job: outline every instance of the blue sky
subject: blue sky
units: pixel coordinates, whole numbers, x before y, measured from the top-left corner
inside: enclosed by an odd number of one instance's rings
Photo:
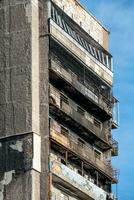
[[[115,166],[120,169],[120,175],[119,179],[118,192],[119,200],[134,200],[134,119],[133,115],[134,111],[134,54],[134,1],[130,0],[81,0],[81,3],[105,25],[109,29],[111,33],[110,38],[110,51],[114,58],[114,74],[115,72],[114,79],[114,95],[119,99],[120,103],[120,125],[119,129],[113,132],[114,137],[119,141],[120,154],[119,157],[112,159]]]

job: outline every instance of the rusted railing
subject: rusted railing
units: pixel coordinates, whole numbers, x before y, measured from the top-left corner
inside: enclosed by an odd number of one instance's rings
[[[51,87],[50,88],[50,97],[51,98],[54,100],[53,104],[59,108],[69,116],[84,127],[85,128],[90,131],[90,132],[94,134],[102,140],[104,140],[107,144],[111,145],[111,141],[109,141],[109,136],[110,132],[109,129],[106,129],[102,127],[102,124],[100,124],[100,127],[96,126],[94,123],[94,118],[87,112],[85,110],[83,115],[82,115],[78,112],[77,107],[78,106],[75,102],[68,98],[68,104],[63,101],[60,96],[60,93],[55,93]],[[51,103],[52,103],[52,100],[50,99]]]
[[[73,133],[69,131],[69,132],[68,136],[66,136],[56,130],[54,130],[54,127],[50,127],[50,135],[52,139],[64,146],[76,154],[77,154],[93,165],[99,169],[101,169],[104,173],[108,175],[112,178],[116,178],[115,176],[115,172],[113,168],[109,162],[105,160],[102,154],[100,157],[100,159],[99,159],[95,156],[95,152],[93,148],[89,145],[85,143],[82,144],[84,145],[80,145],[78,141],[78,137],[74,136],[74,133]]]
[[[67,71],[60,65],[61,64],[51,59],[51,69],[57,73],[64,79],[70,83],[74,87],[85,96],[96,104],[102,109],[106,111],[108,114],[112,115],[112,105],[111,101],[104,96],[99,93],[97,94],[90,90],[91,86],[86,83],[85,85],[79,81],[77,75],[70,71]]]

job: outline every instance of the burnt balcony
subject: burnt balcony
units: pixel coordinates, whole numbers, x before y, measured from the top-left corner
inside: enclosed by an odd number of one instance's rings
[[[111,180],[114,182],[116,181],[116,177],[114,177],[114,170],[110,163],[104,159],[103,155],[101,154],[97,154],[95,149],[87,143],[82,141],[81,143],[79,139],[73,132],[69,131],[70,132],[66,135],[61,133],[61,131],[60,127],[56,127],[51,125],[50,130],[50,136],[53,141],[67,149],[67,150],[72,152],[82,159],[83,160],[84,160],[87,162],[96,169],[100,171]]]
[[[82,102],[83,106],[84,104],[85,106],[89,112],[94,114],[97,116],[101,116],[103,122],[104,121],[110,119],[112,116],[112,104],[110,100],[109,100],[104,96],[99,93],[97,93],[93,92],[94,89],[88,84],[81,83],[78,79],[77,75],[73,73],[70,71],[66,71],[60,64],[55,61],[51,59],[50,68],[50,81],[56,85],[59,89],[64,89],[66,93],[70,94],[70,96],[78,101]]]
[[[83,29],[77,24],[73,21],[62,11],[56,6],[52,4],[52,9],[50,23],[50,37],[63,46],[70,52],[70,54],[74,55],[78,60],[86,65],[88,69],[95,72],[97,76],[101,77],[105,81],[110,85],[112,85],[113,72],[111,71],[112,69],[112,56],[100,46],[99,46],[97,42],[93,41],[93,40],[89,35],[84,33]]]
[[[73,101],[62,94],[60,94],[58,90],[55,90],[50,84],[50,113],[56,116],[61,122],[62,119],[62,121],[70,126],[72,130],[76,129],[88,139],[104,150],[106,150],[112,148],[111,144],[111,140],[109,140],[110,133],[109,129],[105,129],[102,125],[101,123],[100,123],[94,118],[87,112],[80,107]]]
[[[72,192],[78,195],[80,199],[81,198],[87,200],[89,200],[94,199],[99,200],[101,196],[101,200],[106,200],[107,193],[89,180],[80,175],[76,172],[71,169],[65,165],[58,161],[51,155],[50,162],[50,170],[52,174],[52,179],[53,183],[61,186],[66,188]]]

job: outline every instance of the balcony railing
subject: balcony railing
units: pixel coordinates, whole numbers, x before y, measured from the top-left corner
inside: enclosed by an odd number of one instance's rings
[[[91,40],[89,36],[88,35],[89,39],[88,40],[84,38],[76,28],[72,27],[72,23],[70,22],[69,18],[63,11],[59,9],[56,5],[52,4],[51,9],[51,17],[54,22],[60,27],[69,35],[76,41],[89,53],[96,59],[100,62],[106,67],[111,70],[112,68],[112,60],[111,62],[112,57],[111,55],[101,50],[96,48],[96,47],[88,41]],[[75,27],[77,26],[79,25],[75,25]],[[81,30],[81,27],[80,28]]]
[[[105,129],[102,125],[101,123],[96,126],[94,122],[95,119],[88,113],[87,112],[83,110],[83,113],[81,113],[76,109],[78,109],[78,105],[75,102],[68,98],[67,99],[68,102],[63,101],[61,97],[61,94],[50,85],[50,104],[54,105],[55,109],[56,107],[56,112],[54,113],[58,114],[58,110],[60,110],[69,116],[71,120],[71,124],[73,119],[73,127],[75,124],[75,122],[80,126],[84,127],[84,129],[98,137],[100,141],[102,141],[103,144],[102,147],[105,148],[103,147],[104,143],[107,147],[107,148],[111,147],[111,140],[109,140],[109,137],[110,133],[109,129]]]
[[[87,84],[85,85],[79,81],[77,75],[70,71],[66,71],[60,64],[53,60],[51,60],[51,68],[54,72],[58,74],[58,76],[59,76],[70,84],[77,90],[81,93],[87,98],[91,101],[97,106],[99,106],[99,108],[105,111],[108,115],[112,116],[112,104],[110,100],[109,100],[104,96],[98,93],[99,94],[94,93],[93,91],[94,89],[91,90],[91,86]]]
[[[51,173],[60,179],[61,181],[60,186],[63,182],[63,184],[67,183],[66,184],[70,185],[72,190],[75,189],[75,193],[79,192],[79,197],[81,197],[81,194],[86,195],[86,200],[87,198],[87,197],[91,197],[93,199],[100,200],[98,199],[105,200],[106,200],[107,193],[102,189],[100,188],[89,180],[83,177],[74,171],[72,170],[68,167],[64,165],[58,161],[55,160],[51,154],[50,167]],[[59,180],[58,182],[60,182]]]
[[[51,127],[50,130],[50,135],[52,139],[69,150],[78,155],[83,159],[84,159],[92,165],[96,167],[96,168],[100,170],[105,174],[112,178],[112,179],[116,179],[113,167],[109,163],[109,162],[104,159],[103,155],[99,155],[101,156],[98,158],[96,156],[95,151],[90,145],[86,144],[80,145],[77,137],[70,131],[69,132],[68,136],[66,136],[56,130],[54,130],[54,127]]]

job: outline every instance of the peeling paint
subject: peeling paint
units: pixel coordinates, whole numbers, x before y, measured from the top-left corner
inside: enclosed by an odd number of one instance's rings
[[[4,187],[10,184],[12,180],[13,176],[13,174],[16,172],[13,170],[8,172],[7,171],[4,175],[4,179],[1,181],[0,182],[0,200],[3,200],[4,198],[4,194],[3,196],[4,191]]]
[[[22,152],[23,152],[23,147],[22,149],[23,143],[22,141],[18,141],[14,144],[10,145],[11,148],[17,151]]]
[[[6,172],[4,176],[4,185],[6,185],[10,184],[11,180],[12,182],[13,173],[15,173],[15,171],[13,169],[12,171]]]
[[[106,200],[106,192],[102,189],[97,186],[90,181],[86,179],[77,173],[66,166],[57,161],[53,160],[51,160],[50,165],[51,170],[54,174],[70,184],[76,187],[77,188],[83,193],[89,196],[93,199],[100,200]]]

